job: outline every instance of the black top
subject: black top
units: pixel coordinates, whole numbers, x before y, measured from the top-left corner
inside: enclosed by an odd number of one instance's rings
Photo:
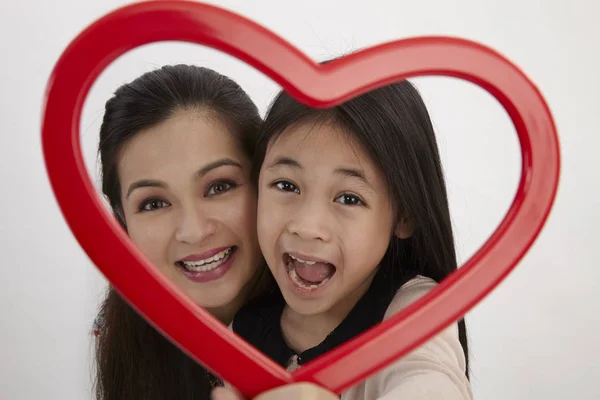
[[[418,274],[411,268],[405,270],[399,275],[397,270],[392,273],[381,268],[377,272],[369,288],[343,321],[318,345],[299,354],[288,347],[284,340],[281,329],[280,320],[285,304],[285,300],[279,291],[259,298],[240,309],[233,320],[232,330],[285,369],[289,361],[294,355],[298,356],[298,364],[302,365],[331,350],[367,330],[382,321],[386,311],[399,288]]]

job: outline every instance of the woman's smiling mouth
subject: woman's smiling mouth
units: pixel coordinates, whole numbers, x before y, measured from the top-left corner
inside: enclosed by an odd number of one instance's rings
[[[180,260],[175,263],[177,267],[181,270],[186,277],[195,282],[206,282],[218,279],[224,275],[228,271],[232,264],[235,254],[237,250],[237,246],[230,246],[230,247],[218,249],[201,256],[190,256]]]

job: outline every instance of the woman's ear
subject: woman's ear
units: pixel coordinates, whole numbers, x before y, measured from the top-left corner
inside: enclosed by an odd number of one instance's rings
[[[127,232],[127,227],[124,216],[124,212],[123,212],[121,207],[116,207],[113,212],[114,215],[117,220],[123,229]]]
[[[400,239],[407,239],[411,237],[413,235],[414,231],[414,227],[412,223],[409,219],[405,218],[401,218],[396,227],[394,232],[396,236]]]

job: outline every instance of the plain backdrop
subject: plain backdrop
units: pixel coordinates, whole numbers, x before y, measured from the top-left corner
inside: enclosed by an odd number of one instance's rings
[[[467,315],[471,347],[473,389],[477,399],[599,400],[600,268],[599,245],[600,169],[595,158],[600,146],[597,123],[599,80],[600,3],[593,0],[549,1],[520,0],[356,1],[342,0],[262,1],[210,1],[251,18],[282,36],[318,61],[381,42],[418,35],[450,35],[471,39],[495,48],[517,64],[540,87],[554,115],[560,136],[562,156],[561,182],[554,209],[541,235],[515,271],[489,296]],[[0,8],[0,244],[2,266],[0,270],[0,399],[91,399],[92,322],[107,283],[73,238],[57,206],[46,175],[40,143],[41,103],[50,72],[62,51],[80,31],[102,15],[129,2],[113,0],[31,0],[26,2],[2,1]],[[514,128],[501,106],[482,89],[457,79],[426,77],[414,80],[427,102],[437,131],[447,178],[460,262],[466,261],[493,231],[511,203],[520,175],[520,152]],[[118,86],[164,64],[186,63],[207,66],[232,77],[244,87],[264,112],[278,87],[268,78],[231,57],[200,46],[180,43],[158,43],[133,50],[110,65],[96,82],[87,99],[81,123],[81,133],[86,161],[93,178],[97,182],[97,141],[104,103]]]

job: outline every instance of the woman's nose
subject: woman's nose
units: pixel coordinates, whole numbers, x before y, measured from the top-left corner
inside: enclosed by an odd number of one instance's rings
[[[217,229],[217,225],[213,218],[204,214],[203,212],[196,207],[187,207],[182,213],[176,233],[175,237],[178,241],[190,244],[196,244],[200,243],[215,233]]]

